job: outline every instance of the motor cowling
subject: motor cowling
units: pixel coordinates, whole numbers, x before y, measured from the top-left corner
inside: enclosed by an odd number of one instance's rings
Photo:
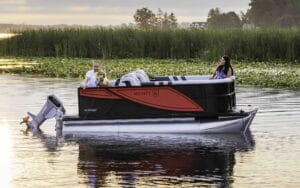
[[[43,123],[45,120],[53,118],[56,118],[57,122],[57,125],[59,125],[59,123],[58,122],[61,121],[63,116],[66,112],[62,102],[54,95],[49,95],[47,98],[47,100],[40,111],[37,115],[31,114],[33,113],[28,112],[28,114],[32,119],[32,120],[28,122],[28,126],[38,129]]]

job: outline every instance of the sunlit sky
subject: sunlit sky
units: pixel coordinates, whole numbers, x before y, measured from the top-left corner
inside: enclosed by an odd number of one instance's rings
[[[170,12],[174,12],[179,22],[207,21],[206,19],[209,9],[219,7],[223,12],[234,11],[240,15],[240,11],[247,11],[250,0],[0,0],[0,23],[29,24],[40,24],[44,25],[55,24],[70,24],[93,25],[118,25],[124,23],[134,23],[133,16],[137,8],[147,7],[156,13],[159,7],[164,11]]]

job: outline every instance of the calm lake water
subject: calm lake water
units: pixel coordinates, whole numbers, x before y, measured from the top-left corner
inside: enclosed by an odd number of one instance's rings
[[[295,91],[272,89],[237,87],[237,104],[258,107],[259,111],[251,127],[251,134],[243,136],[239,135],[141,135],[137,134],[93,135],[60,135],[55,132],[53,120],[46,122],[41,128],[43,132],[26,131],[25,126],[19,125],[20,119],[25,115],[27,111],[38,112],[49,94],[56,94],[64,103],[68,114],[77,114],[77,87],[80,80],[39,78],[10,75],[0,75],[0,153],[0,187],[133,187],[243,187],[300,187],[300,91]]]

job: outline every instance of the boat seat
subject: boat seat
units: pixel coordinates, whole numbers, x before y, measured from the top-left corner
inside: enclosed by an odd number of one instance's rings
[[[149,82],[144,82],[140,84],[143,86],[159,86],[168,85],[172,85],[172,82],[170,81],[151,81]]]
[[[119,86],[141,86],[141,82],[140,81],[136,75],[136,74],[132,72],[127,74],[126,74],[123,76],[122,76],[118,85]]]
[[[208,84],[225,83],[232,82],[235,80],[235,76],[231,76],[230,78],[218,79],[211,79],[211,76],[209,75],[203,75],[201,76],[195,75],[193,76],[173,76],[155,77],[156,78],[152,81],[157,84],[153,84],[155,85],[167,85],[164,83],[168,82],[168,85],[175,85],[200,84]],[[164,84],[160,83],[163,82]],[[158,82],[159,84],[156,83]]]
[[[150,80],[147,74],[142,70],[135,70],[121,77],[122,78],[117,80],[112,84],[110,85],[115,86],[122,86],[120,87],[128,86],[154,86],[175,85],[185,85],[204,84],[208,84],[225,83],[232,82],[236,79],[233,75],[229,78],[221,79],[211,79],[211,75],[206,75],[198,76],[200,75],[182,76],[173,76],[155,77],[155,79],[154,80]]]
[[[137,77],[140,81],[141,83],[146,82],[150,82],[150,80],[148,76],[145,72],[144,70],[139,69],[135,71],[132,72],[135,73]]]
[[[143,82],[144,83],[149,83],[150,81],[150,80],[148,76],[145,72],[144,70],[138,69],[122,76],[120,80],[115,82],[115,86],[141,86]]]
[[[171,82],[180,81],[187,81],[187,80],[186,76],[166,76],[162,77],[155,77],[155,80],[158,81],[173,81]]]

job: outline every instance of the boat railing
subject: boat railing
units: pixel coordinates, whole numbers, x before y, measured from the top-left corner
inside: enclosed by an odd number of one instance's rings
[[[231,83],[235,81],[235,76],[232,76],[228,78],[222,79],[209,79],[209,76],[185,76],[184,75],[185,79],[182,79],[183,76],[176,76],[182,78],[180,79],[174,79],[173,75],[171,80],[170,77],[172,76],[166,77],[158,77],[158,79],[154,79],[147,82],[142,82],[138,79],[133,76],[129,76],[124,79],[120,81],[120,84],[116,85],[116,80],[110,80],[110,82],[109,86],[114,87],[118,87],[139,86],[150,86],[171,85],[195,85],[210,84],[227,83]]]
[[[109,83],[109,87],[118,87],[139,86],[150,86],[171,85],[194,85],[209,84],[230,83],[234,82],[235,80],[235,76],[232,76],[228,78],[222,79],[211,79],[211,75],[200,75],[178,76],[168,76],[154,77],[156,78],[150,80],[147,74],[142,70],[137,70],[128,73],[124,75],[119,79],[117,80],[110,80]],[[81,86],[79,87],[82,87],[82,83]]]

